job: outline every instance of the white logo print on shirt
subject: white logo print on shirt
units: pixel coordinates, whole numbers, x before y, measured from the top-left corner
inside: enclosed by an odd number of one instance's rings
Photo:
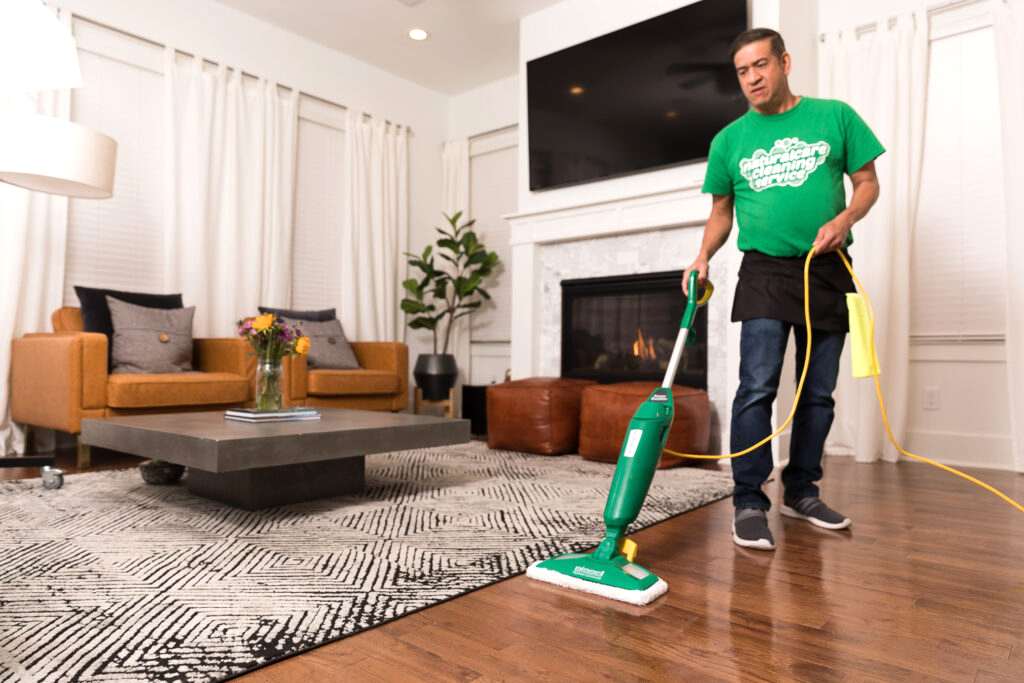
[[[829,143],[822,141],[807,143],[796,137],[777,139],[770,150],[757,149],[750,158],[741,159],[739,163],[740,174],[748,181],[750,188],[757,192],[773,187],[781,186],[798,187],[819,167],[824,163],[830,152]]]

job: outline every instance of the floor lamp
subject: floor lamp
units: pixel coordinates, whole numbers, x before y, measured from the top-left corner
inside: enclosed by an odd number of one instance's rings
[[[112,197],[117,144],[113,138],[76,123],[38,114],[13,111],[0,115],[0,181],[34,191],[69,197],[97,199]],[[80,87],[81,79],[75,43],[68,26],[38,0],[3,0],[0,12],[0,68],[0,89],[19,99],[33,91]],[[46,469],[54,464],[53,456],[0,457],[0,467],[43,467],[46,484]],[[23,68],[25,64],[35,65],[35,70]],[[59,471],[55,479],[59,487]]]

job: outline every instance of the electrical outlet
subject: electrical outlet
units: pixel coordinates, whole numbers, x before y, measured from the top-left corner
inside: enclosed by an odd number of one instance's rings
[[[934,386],[930,386],[924,388],[924,395],[923,408],[927,411],[937,411],[940,407],[940,395],[939,388]]]

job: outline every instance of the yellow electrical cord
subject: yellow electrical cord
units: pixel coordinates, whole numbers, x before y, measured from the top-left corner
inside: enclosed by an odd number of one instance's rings
[[[799,402],[810,363],[812,330],[810,315],[809,292],[809,271],[811,260],[815,254],[815,250],[812,246],[805,260],[803,275],[804,297],[804,317],[807,339],[804,360],[793,403],[787,418],[776,431],[753,445],[739,452],[719,455],[693,454],[683,453],[664,448],[665,453],[682,458],[715,460],[741,457],[759,448],[784,432],[793,419]],[[941,469],[960,477],[992,493],[1019,511],[1024,513],[1024,506],[996,488],[968,474],[929,458],[912,453],[902,448],[893,435],[889,421],[878,375],[874,374],[873,379],[881,414],[888,439],[901,454]],[[856,285],[856,289],[863,297],[867,304],[870,323],[870,340],[872,355],[876,354],[874,331],[874,317],[870,299],[846,257],[841,252],[837,252],[844,265],[850,273]]]

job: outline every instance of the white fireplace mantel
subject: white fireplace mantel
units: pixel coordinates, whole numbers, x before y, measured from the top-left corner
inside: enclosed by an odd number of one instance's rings
[[[512,305],[511,366],[512,376],[518,378],[536,375],[540,369],[538,346],[540,338],[538,330],[541,292],[538,272],[540,251],[544,246],[568,242],[579,242],[581,250],[587,248],[592,240],[628,234],[687,227],[700,229],[706,221],[710,207],[710,199],[701,193],[699,181],[670,190],[545,210],[506,215],[512,250]],[[688,265],[680,260],[677,267]],[[696,256],[695,248],[688,257]],[[640,262],[637,272],[643,272]],[[694,239],[699,244],[699,234]]]

